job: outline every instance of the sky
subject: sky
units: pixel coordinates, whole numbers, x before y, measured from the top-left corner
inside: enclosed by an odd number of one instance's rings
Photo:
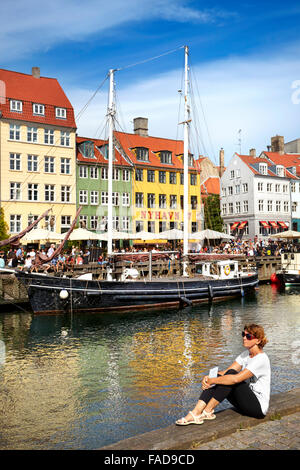
[[[195,156],[205,155],[217,164],[221,147],[225,152],[225,165],[237,151],[246,154],[255,147],[257,154],[266,149],[274,135],[283,135],[286,142],[300,138],[300,1],[270,1],[158,0],[54,0],[45,3],[35,0],[14,0],[13,4],[2,1],[0,5],[0,67],[30,74],[33,66],[40,67],[41,75],[57,78],[73,106],[77,117],[78,136],[105,138],[105,124],[108,94],[108,71],[116,68],[115,78],[118,131],[133,132],[133,118],[140,116],[149,118],[149,136],[183,139],[183,91],[184,45],[189,46],[189,69],[191,120],[190,147]]]

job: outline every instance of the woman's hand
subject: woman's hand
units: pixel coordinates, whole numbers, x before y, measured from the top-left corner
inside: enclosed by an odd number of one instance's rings
[[[209,379],[210,381],[209,376],[205,376],[202,381],[202,389],[205,390],[206,390],[210,388]]]

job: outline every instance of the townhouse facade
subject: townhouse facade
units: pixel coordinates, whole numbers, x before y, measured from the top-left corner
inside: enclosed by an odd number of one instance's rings
[[[76,184],[77,204],[82,207],[79,220],[81,226],[93,231],[102,232],[107,230],[108,202],[108,145],[107,141],[81,137],[77,137],[77,171]],[[132,194],[133,166],[118,150],[115,145],[114,150],[113,173],[113,189],[112,200],[113,204],[112,213],[113,229],[118,231],[131,232],[133,227],[132,214]]]
[[[41,77],[39,68],[33,67],[31,75],[0,69],[1,96],[0,101],[0,201],[11,234],[17,233],[25,228],[46,210],[51,209],[49,215],[39,223],[40,228],[47,228],[54,231],[63,232],[68,229],[74,217],[76,210],[76,199],[74,190],[76,181],[76,161],[75,157],[76,141],[76,126],[73,108],[57,80],[52,78]]]
[[[125,153],[133,165],[134,170],[133,183],[133,201],[132,205],[133,211],[134,232],[144,231],[156,233],[175,228],[183,230],[184,178],[183,141],[148,136],[148,120],[144,118],[135,118],[134,123],[134,133],[130,134],[116,131],[115,136],[121,151]],[[189,154],[189,233],[200,231],[201,211],[200,176],[195,164],[194,156]]]
[[[256,158],[255,151],[251,150],[249,155],[242,155],[235,153],[229,163],[221,179],[221,212],[224,223],[224,231],[235,236],[248,239],[263,239],[271,235],[291,228],[291,184],[299,184],[298,177],[283,165],[272,162],[262,154]]]

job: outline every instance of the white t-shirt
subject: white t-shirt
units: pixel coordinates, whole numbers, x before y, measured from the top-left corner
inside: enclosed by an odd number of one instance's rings
[[[242,370],[246,369],[253,373],[253,375],[250,379],[249,387],[250,387],[258,399],[262,409],[262,413],[266,415],[269,407],[270,394],[271,376],[271,368],[269,359],[266,353],[260,353],[251,358],[247,349],[234,360],[242,366]]]

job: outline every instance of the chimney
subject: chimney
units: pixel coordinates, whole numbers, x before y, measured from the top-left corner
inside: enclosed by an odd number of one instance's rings
[[[141,136],[147,137],[148,135],[148,118],[138,117],[134,119],[134,133]]]
[[[221,178],[224,172],[224,150],[225,149],[221,148],[219,154],[219,175]]]
[[[249,155],[255,158],[256,158],[256,149],[253,148],[249,150]]]
[[[40,78],[40,68],[38,67],[32,67],[32,76],[35,78]]]
[[[272,137],[271,140],[271,151],[274,152],[282,154],[284,154],[284,138],[285,137],[276,135],[277,136]]]

